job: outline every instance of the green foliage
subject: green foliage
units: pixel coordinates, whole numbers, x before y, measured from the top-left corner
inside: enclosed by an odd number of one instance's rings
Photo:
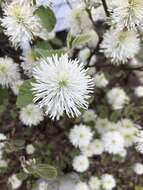
[[[20,108],[24,107],[33,102],[33,95],[31,89],[32,88],[31,84],[33,81],[33,79],[28,79],[30,80],[26,80],[21,86],[19,91],[19,95],[18,95],[16,104],[18,108]]]
[[[39,164],[32,164],[26,168],[28,172],[32,175],[40,177],[46,180],[51,180],[55,178],[56,178],[57,174],[56,168],[47,164],[41,164],[37,163]]]
[[[135,190],[143,190],[143,186],[135,186]]]
[[[38,58],[43,57],[48,57],[54,55],[58,54],[57,55],[59,56],[65,53],[65,50],[61,49],[57,50],[52,50],[44,49],[36,48],[35,51],[37,55],[37,57],[40,57]]]
[[[37,15],[39,17],[44,28],[46,28],[48,32],[51,32],[53,30],[56,23],[56,18],[52,10],[48,7],[44,8],[46,7],[40,6],[37,10],[36,8],[35,15]]]

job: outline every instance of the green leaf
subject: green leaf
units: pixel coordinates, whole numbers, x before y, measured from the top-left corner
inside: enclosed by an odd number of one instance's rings
[[[26,170],[32,175],[37,176],[44,179],[49,180],[51,180],[57,177],[57,173],[56,168],[47,164],[31,164],[33,165],[28,165],[30,166],[26,167]]]
[[[31,87],[31,82],[33,82],[33,79],[28,79],[30,80],[26,80],[22,85],[20,88],[18,98],[17,96],[17,100],[16,104],[18,108],[20,108],[24,107],[33,102],[33,98],[34,98],[31,90],[32,86]]]
[[[48,50],[44,49],[36,48],[35,51],[38,57],[48,57],[54,55],[58,54],[56,55],[60,56],[65,53],[65,50],[61,49],[55,50],[50,50],[46,49]]]
[[[44,179],[50,180],[55,178],[57,176],[57,172],[55,168],[52,166],[45,164],[38,164],[35,171],[37,175]]]
[[[4,104],[5,100],[7,103],[8,97],[9,99],[8,90],[7,89],[0,87],[0,104]]]
[[[53,30],[56,23],[56,18],[54,13],[49,7],[45,7],[41,6],[37,9],[36,8],[35,15],[36,15],[40,18],[41,22],[41,23],[45,29],[47,29],[48,32],[51,32]]]
[[[21,181],[24,181],[28,176],[28,174],[24,172],[21,172],[16,174],[17,178]]]
[[[91,35],[92,37],[91,33],[92,34],[90,31],[89,33],[87,33],[79,35],[73,40],[72,45],[73,48],[76,47],[83,45],[87,43],[91,40]]]
[[[141,186],[135,186],[135,190],[143,190],[143,187]]]
[[[25,140],[21,139],[16,139],[11,142],[15,145],[15,146],[20,147],[24,146],[25,142]]]
[[[67,36],[67,45],[68,49],[72,48],[72,43],[74,39],[75,38],[71,35],[70,31]]]

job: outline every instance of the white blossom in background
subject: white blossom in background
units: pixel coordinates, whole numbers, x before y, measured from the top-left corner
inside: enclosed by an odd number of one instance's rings
[[[0,157],[2,157],[2,149],[4,148],[5,144],[5,142],[0,142]],[[7,138],[5,134],[1,133],[0,134],[0,141],[5,141]]]
[[[117,6],[113,11],[112,17],[115,22],[116,23],[118,28],[121,29],[125,28],[125,27],[129,29],[134,29],[142,24],[143,16],[143,1],[141,0],[125,0]]]
[[[120,152],[122,152],[124,148],[125,143],[124,140],[124,139],[120,133],[116,131],[110,131],[112,132],[108,132],[102,135],[102,139],[105,151],[109,153],[110,154],[120,154]]]
[[[102,141],[98,139],[94,139],[88,146],[84,147],[81,148],[81,150],[82,154],[88,157],[91,157],[95,155],[101,155],[104,151],[104,145]]]
[[[30,104],[25,107],[21,109],[20,114],[20,119],[24,125],[29,126],[35,126],[39,124],[44,118],[43,111],[38,106],[33,104]]]
[[[109,29],[104,35],[103,40],[100,46],[101,50],[101,52],[103,52],[107,58],[111,59],[111,62],[114,64],[126,63],[130,59],[134,58],[137,53],[139,52],[140,48],[140,40],[138,35],[136,31],[131,30],[127,31],[129,30],[120,31],[116,29]]]
[[[97,116],[94,110],[93,109],[89,109],[85,111],[82,116],[84,122],[86,123],[91,122],[95,122],[97,117]]]
[[[72,10],[69,16],[70,31],[73,36],[75,36],[79,34],[82,34],[90,30],[91,28],[92,30],[93,25],[92,27],[92,23],[88,15],[88,13],[87,13],[83,4],[80,5]]]
[[[116,182],[113,176],[109,174],[105,174],[101,176],[101,183],[104,190],[111,190],[116,187]]]
[[[143,154],[143,131],[139,131],[138,135],[137,133],[136,142],[136,150],[142,154]]]
[[[91,30],[87,32],[90,34],[90,39],[87,44],[89,48],[93,49],[91,48],[95,49],[97,46],[99,42],[99,37],[96,31],[95,30]]]
[[[17,189],[22,185],[22,181],[18,179],[19,178],[15,175],[17,174],[12,174],[8,179],[8,183],[11,185],[12,189]]]
[[[49,186],[47,181],[43,180],[40,180],[42,181],[39,181],[38,188],[38,190],[48,190],[48,188]]]
[[[26,2],[22,3],[19,1],[13,0],[10,4],[6,4],[3,10],[4,12],[4,16],[1,20],[1,24],[5,29],[4,31],[7,36],[9,36],[9,38],[12,43],[15,47],[19,46],[22,47],[24,43],[25,44],[32,41],[34,37],[35,36],[44,37],[44,33],[41,25],[38,18],[35,15],[34,17],[34,12],[35,8],[30,6],[30,3]]]
[[[113,88],[109,91],[107,93],[107,98],[108,102],[111,106],[113,110],[118,110],[122,109],[125,105],[129,103],[129,98],[126,93],[122,88],[118,87],[115,87]]]
[[[26,147],[26,153],[30,155],[31,155],[35,152],[35,148],[32,144],[28,144]]]
[[[79,184],[78,182],[75,188],[75,190],[89,190],[89,188],[87,184],[88,183],[83,182],[79,182]]]
[[[106,77],[104,73],[96,73],[94,78],[95,86],[101,88],[102,88],[107,86],[109,82]]]
[[[91,54],[90,49],[86,47],[87,48],[85,48],[81,50],[80,51],[78,55],[78,59],[85,64],[87,63],[88,59],[89,58]]]
[[[96,8],[93,7],[91,11],[92,17],[95,22],[99,21],[103,21],[101,20],[105,21],[107,17],[106,16],[103,6],[102,5]]]
[[[33,71],[33,75],[36,81],[31,85],[33,86],[32,90],[35,97],[34,100],[35,104],[38,101],[39,106],[45,108],[48,115],[53,119],[58,119],[66,113],[68,117],[74,117],[74,116],[78,117],[80,114],[80,109],[88,109],[88,103],[87,99],[91,96],[88,94],[92,92],[93,86],[93,82],[91,78],[87,75],[86,71],[83,67],[83,64],[79,64],[79,60],[69,60],[67,53],[58,58],[57,55],[50,57],[41,60],[38,66],[35,67]]]
[[[14,62],[11,58],[6,57],[2,58],[1,56],[0,61],[0,84],[3,86],[7,87],[14,84],[17,80],[19,80],[20,77],[18,65],[15,63]]]
[[[97,177],[95,176],[91,176],[89,182],[89,186],[91,189],[92,190],[100,190],[101,188],[101,180]]]
[[[101,135],[105,133],[106,132],[107,132],[108,127],[110,124],[109,120],[105,118],[106,119],[98,118],[97,118],[95,126],[95,128],[100,135],[101,133]]]
[[[135,95],[140,98],[143,97],[143,86],[139,86],[135,88]]]
[[[73,161],[72,165],[73,165],[74,170],[80,173],[82,173],[88,170],[89,166],[89,161],[87,157],[83,155],[78,155],[80,156],[76,156]]]
[[[21,58],[22,60],[21,66],[24,72],[24,74],[28,76],[28,77],[32,77],[33,68],[39,63],[35,61],[34,55],[32,50],[31,49],[30,47],[29,49],[28,49],[25,51],[23,51],[23,54]]]
[[[125,143],[125,147],[129,147],[133,145],[136,141],[136,137],[138,133],[139,130],[138,129],[133,122],[129,119],[123,119],[118,122],[119,125],[117,129],[121,134],[124,138]]]
[[[16,82],[11,85],[11,88],[14,94],[17,95],[19,94],[19,90],[21,86],[24,82],[23,80],[17,80]]]
[[[143,175],[143,164],[139,163],[135,163],[133,166],[133,168],[134,172],[138,175]]]
[[[71,142],[73,146],[81,148],[82,147],[88,146],[91,141],[93,136],[93,132],[91,131],[90,127],[80,124],[81,125],[75,125],[71,130],[69,136],[70,142]]]

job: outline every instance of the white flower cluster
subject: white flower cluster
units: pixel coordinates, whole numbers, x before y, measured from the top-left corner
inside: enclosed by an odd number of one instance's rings
[[[105,55],[106,57],[110,59],[113,64],[129,63],[127,62],[132,59],[139,53],[140,47],[140,42],[138,30],[142,29],[143,21],[143,4],[142,0],[130,0],[120,1],[116,0],[118,1],[107,1],[107,3],[109,10],[108,10],[111,16],[111,28],[104,34],[102,43],[101,44],[101,50]]]
[[[116,182],[113,176],[109,174],[105,173],[107,174],[104,174],[100,177],[102,178],[100,178],[96,176],[91,176],[91,177],[88,183],[84,182],[81,182],[77,183],[75,190],[100,190],[100,189],[107,190],[111,190],[115,188],[116,186]]]
[[[117,122],[118,123],[110,122],[109,120],[105,119],[97,118],[95,126],[96,131],[98,132],[98,136],[100,136],[100,138],[93,138],[94,134],[91,130],[89,126],[82,125],[81,123],[78,127],[78,125],[75,125],[71,130],[69,136],[70,141],[75,148],[79,148],[81,152],[81,155],[75,157],[73,161],[73,169],[79,172],[85,172],[89,167],[90,163],[89,158],[90,158],[96,155],[97,156],[101,156],[105,151],[109,154],[118,155],[121,157],[126,157],[128,148],[138,143],[137,148],[141,152],[142,149],[143,151],[143,141],[141,137],[142,131],[129,119],[122,119]],[[137,135],[140,134],[140,137]]]

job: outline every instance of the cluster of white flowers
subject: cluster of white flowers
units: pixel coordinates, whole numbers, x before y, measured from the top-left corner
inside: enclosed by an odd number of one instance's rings
[[[77,183],[75,190],[100,190],[100,189],[107,190],[111,190],[115,188],[116,186],[116,182],[115,178],[111,175],[106,173],[107,174],[104,174],[100,177],[102,178],[100,178],[96,176],[91,176],[89,181],[88,183],[84,182],[81,182]]]
[[[17,189],[22,185],[22,181],[18,178],[16,174],[13,174],[9,177],[8,182],[10,185],[12,189]]]
[[[115,87],[113,88],[109,91],[108,91],[107,95],[107,99],[113,110],[119,110],[123,108],[124,106],[125,105],[129,103],[129,98],[126,93],[122,88],[119,87]]]
[[[137,148],[141,152],[143,145],[143,141],[141,137],[142,132],[139,127],[135,124],[129,119],[122,119],[117,122],[118,123],[111,122],[107,119],[105,119],[97,118],[95,122],[95,128],[98,134],[99,138],[94,138],[94,134],[91,130],[90,127],[80,124],[81,125],[75,125],[71,130],[69,136],[70,141],[75,148],[79,148],[81,153],[80,155],[75,157],[73,161],[73,168],[78,172],[84,172],[89,169],[90,163],[90,158],[91,158],[96,155],[96,156],[100,156],[104,153],[106,152],[106,153],[114,155],[118,155],[122,158],[126,157],[128,148],[138,143]]]
[[[118,1],[107,1],[107,6],[108,6],[111,17],[111,27],[104,35],[103,40],[100,47],[101,47],[101,51],[105,54],[106,57],[110,59],[113,64],[117,64],[126,63],[131,59],[132,59],[139,53],[140,47],[139,33],[137,32],[141,29],[142,31],[143,19],[143,4],[142,0],[124,0],[126,1],[120,0],[121,1],[116,0]]]

